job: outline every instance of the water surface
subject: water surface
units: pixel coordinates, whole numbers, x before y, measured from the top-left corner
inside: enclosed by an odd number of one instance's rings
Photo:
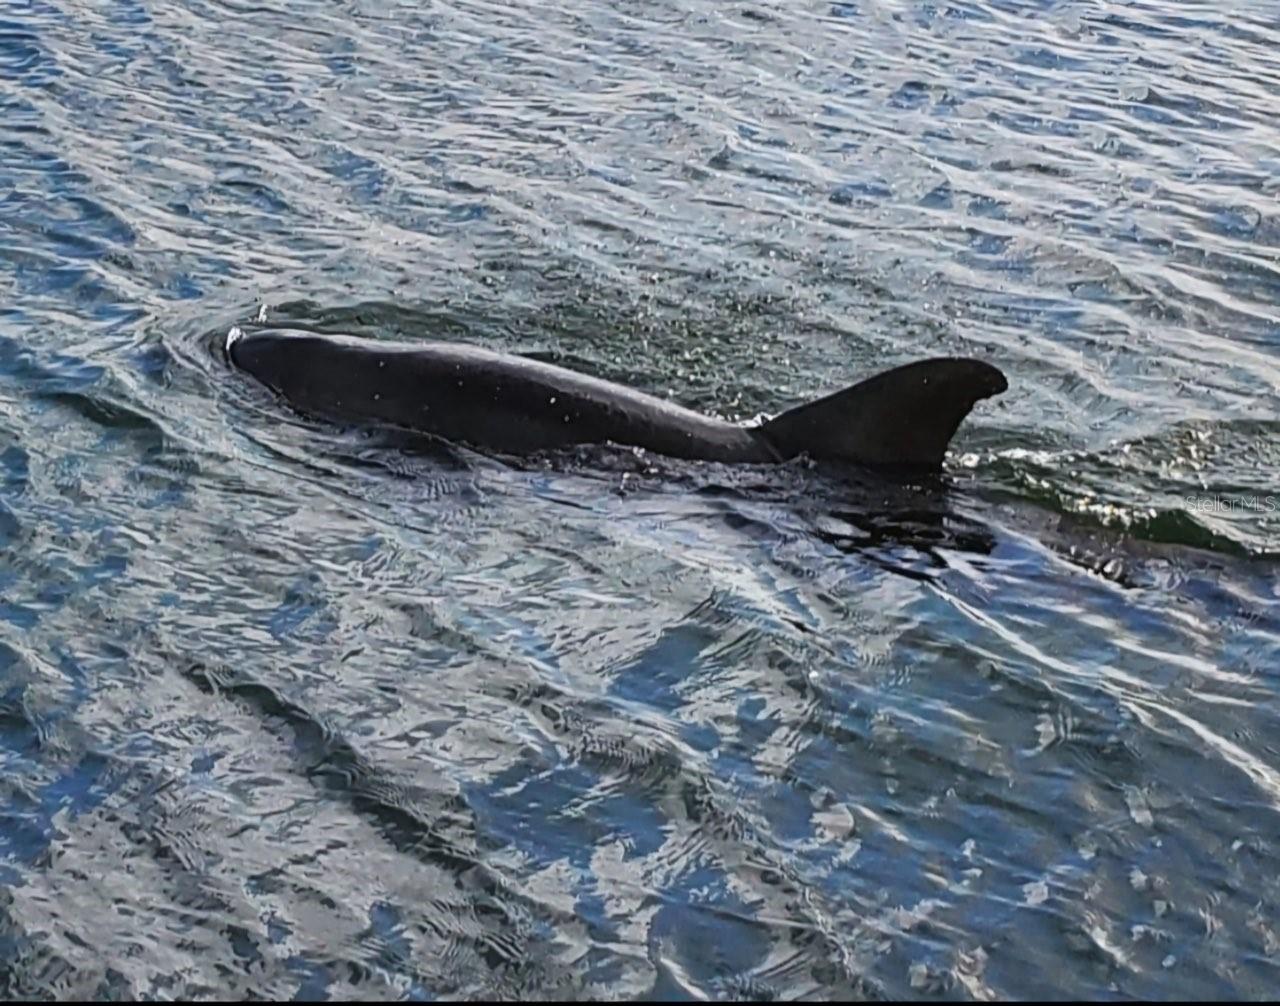
[[[1270,2],[811,2],[467,3],[0,0],[0,993],[7,997],[1269,997],[1280,975],[1280,126],[1280,25]],[[265,305],[268,317],[378,337],[454,339],[540,355],[732,418],[773,411],[925,354],[979,355],[1008,372],[1011,392],[981,406],[957,438],[943,483],[899,486],[811,468],[736,469],[589,450],[515,464],[444,446],[427,451],[298,418],[223,365],[218,340]]]

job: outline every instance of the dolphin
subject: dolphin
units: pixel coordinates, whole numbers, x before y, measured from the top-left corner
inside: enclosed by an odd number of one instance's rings
[[[224,342],[227,358],[304,414],[344,422],[386,424],[505,454],[517,455],[576,445],[609,443],[640,448],[679,459],[758,464],[784,462],[804,454],[816,460],[875,467],[938,468],[956,428],[978,401],[1005,391],[1008,383],[999,369],[978,359],[934,357],[888,370],[827,396],[802,404],[758,425],[740,425],[704,415],[640,391],[548,363],[465,344],[437,342],[396,342],[295,329],[263,328],[247,332],[233,326]]]

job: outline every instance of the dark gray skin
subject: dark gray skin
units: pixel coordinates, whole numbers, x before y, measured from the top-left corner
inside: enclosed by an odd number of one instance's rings
[[[395,342],[283,329],[264,329],[245,333],[233,328],[225,346],[230,360],[304,413],[341,421],[394,425],[501,453],[520,454],[581,444],[614,442],[677,458],[735,463],[778,463],[805,453],[817,459],[878,466],[937,467],[956,428],[978,400],[1002,392],[1008,385],[999,370],[978,360],[939,358],[902,366],[819,400],[799,406],[758,427],[746,427],[709,417],[636,390],[536,360],[466,345],[428,342]]]

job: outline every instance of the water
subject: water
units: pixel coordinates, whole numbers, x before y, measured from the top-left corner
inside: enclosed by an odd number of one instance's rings
[[[1280,127],[1280,26],[1271,2],[984,2],[440,4],[0,1],[0,995],[13,996],[290,997],[590,996],[1269,997],[1280,965]],[[408,451],[380,436],[300,420],[222,365],[215,343],[265,304],[270,317],[378,336],[449,338],[538,354],[733,418],[776,411],[869,372],[932,353],[969,353],[998,363],[1012,384],[960,431],[944,484],[895,487],[809,468],[729,469],[587,450],[512,466],[462,450]]]

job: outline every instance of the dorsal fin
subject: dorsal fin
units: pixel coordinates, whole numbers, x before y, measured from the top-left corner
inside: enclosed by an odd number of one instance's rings
[[[908,364],[874,376],[848,388],[787,411],[761,427],[760,433],[786,458],[805,453],[816,459],[880,466],[939,467],[953,433],[977,401],[1005,391],[1008,383],[1000,370],[979,360],[960,358],[935,358]]]

